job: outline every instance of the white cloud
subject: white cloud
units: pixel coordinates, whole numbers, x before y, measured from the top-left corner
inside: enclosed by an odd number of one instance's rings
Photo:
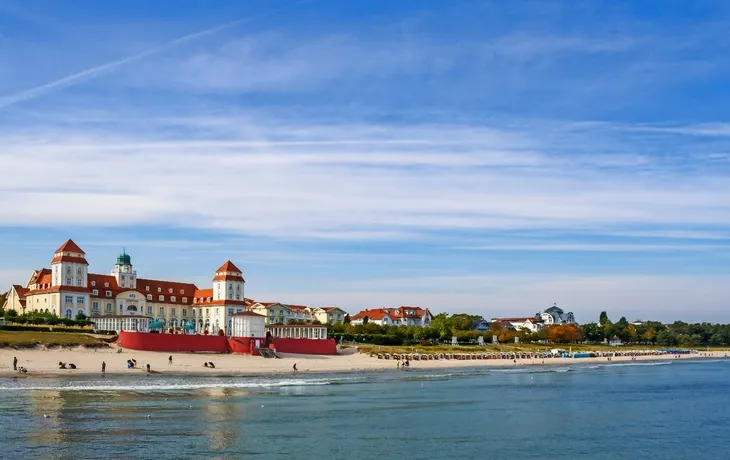
[[[272,123],[260,118],[255,126],[241,125],[239,131],[217,139],[191,139],[183,133],[162,139],[110,129],[87,134],[73,130],[9,135],[0,156],[5,171],[0,208],[7,225],[113,225],[158,224],[222,230],[267,236],[351,239],[373,238],[384,239],[442,230],[552,229],[557,230],[616,230],[637,225],[665,231],[688,231],[701,226],[730,224],[730,182],[722,171],[689,174],[649,160],[638,170],[631,161],[605,167],[602,152],[588,155],[546,154],[554,147],[536,131],[530,132],[466,125],[411,125],[393,126],[360,124]]]

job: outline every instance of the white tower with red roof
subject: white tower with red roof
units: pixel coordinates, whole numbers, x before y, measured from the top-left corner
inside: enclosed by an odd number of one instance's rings
[[[86,261],[84,251],[75,243],[70,238],[54,252],[54,257],[51,262],[52,274],[52,286],[70,286],[78,288],[87,288],[88,262]]]
[[[241,270],[237,267],[229,260],[216,270],[216,274],[213,280],[213,301],[223,301],[228,300],[243,301],[244,297],[244,287],[245,281]]]

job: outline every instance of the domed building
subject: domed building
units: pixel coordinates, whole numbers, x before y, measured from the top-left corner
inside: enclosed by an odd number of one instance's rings
[[[147,331],[151,321],[159,322],[162,329],[167,330],[216,334],[221,330],[230,335],[233,314],[246,311],[247,302],[254,303],[244,297],[245,282],[242,271],[230,261],[226,261],[215,273],[212,282],[213,288],[200,289],[193,283],[139,278],[132,264],[132,257],[124,251],[118,256],[110,274],[90,273],[84,252],[76,243],[69,239],[54,252],[50,268],[43,268],[32,273],[24,287],[19,285],[13,286],[12,306],[20,314],[31,312],[53,313],[59,317],[73,319],[82,314],[94,321],[97,330],[108,330]]]

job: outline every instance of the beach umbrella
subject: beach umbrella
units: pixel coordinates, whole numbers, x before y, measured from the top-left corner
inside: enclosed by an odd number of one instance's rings
[[[159,321],[155,320],[149,324],[149,328],[152,329],[160,329],[162,328],[162,324]]]

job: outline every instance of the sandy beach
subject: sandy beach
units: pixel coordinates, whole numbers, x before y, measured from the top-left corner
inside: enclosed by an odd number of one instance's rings
[[[145,373],[145,367],[149,363],[153,372],[166,374],[227,375],[248,375],[292,373],[295,362],[300,372],[341,372],[371,370],[396,369],[396,361],[380,359],[357,353],[353,348],[343,350],[342,354],[334,356],[295,355],[281,354],[282,359],[267,359],[256,356],[230,354],[172,353],[173,363],[168,365],[169,353],[128,350],[118,353],[115,348],[95,350],[78,348],[74,349],[34,349],[24,350],[0,349],[0,377],[19,376],[12,368],[13,357],[17,357],[19,366],[25,367],[29,372],[23,376],[90,375],[101,374],[101,363],[106,362],[106,375]],[[509,359],[487,360],[444,360],[412,361],[411,369],[442,369],[472,367],[533,366],[561,366],[594,363],[607,363],[607,358],[550,358],[545,360],[537,359],[518,359],[516,363]],[[727,352],[714,351],[681,356],[667,355],[638,356],[635,361],[693,360],[727,358]],[[630,356],[616,356],[611,359],[612,364],[632,361]],[[58,362],[74,363],[78,369],[59,369]],[[127,369],[127,359],[136,359],[138,368]],[[208,361],[215,363],[216,369],[205,368],[203,364]]]

